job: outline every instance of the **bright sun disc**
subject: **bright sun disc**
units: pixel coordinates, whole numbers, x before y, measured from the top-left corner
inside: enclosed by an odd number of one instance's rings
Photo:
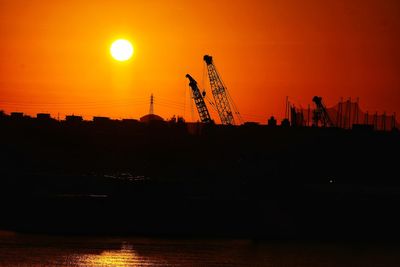
[[[119,39],[119,40],[114,41],[112,45],[111,46],[110,51],[113,58],[119,61],[124,61],[129,60],[132,56],[134,52],[134,50],[132,44],[128,41],[123,39]]]

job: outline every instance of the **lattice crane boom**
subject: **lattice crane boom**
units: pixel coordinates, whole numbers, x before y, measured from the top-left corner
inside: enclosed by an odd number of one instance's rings
[[[212,121],[207,107],[204,101],[203,96],[200,91],[197,85],[197,83],[195,79],[191,77],[188,73],[185,77],[189,79],[189,85],[192,89],[193,97],[195,103],[199,114],[200,120],[203,123],[211,123]]]
[[[211,56],[205,54],[204,59],[205,63],[206,62],[208,74],[212,92],[217,110],[222,124],[227,125],[235,125],[235,121],[229,99],[229,96],[227,92],[226,87],[223,82],[218,73],[214,64]]]
[[[335,126],[330,117],[322,101],[322,97],[314,96],[313,101],[315,103],[316,107],[315,112],[314,110],[313,122],[315,126],[318,126],[318,122],[321,121],[321,122],[324,127],[328,126],[329,127],[333,127]]]

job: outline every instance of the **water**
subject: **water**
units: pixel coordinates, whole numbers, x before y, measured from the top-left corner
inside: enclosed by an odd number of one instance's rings
[[[361,266],[365,267],[374,266],[400,266],[400,246],[392,244],[372,244],[354,243],[350,244],[326,243],[314,243],[254,242],[250,240],[180,240],[108,237],[70,237],[48,236],[18,234],[7,232],[0,232],[0,266],[83,266],[87,267],[110,266],[200,266],[259,266],[282,267],[294,266],[298,267],[331,266]]]

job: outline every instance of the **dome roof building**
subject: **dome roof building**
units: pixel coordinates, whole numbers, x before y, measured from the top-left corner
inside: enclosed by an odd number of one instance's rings
[[[153,114],[148,114],[140,118],[140,122],[144,122],[147,123],[153,121],[163,121],[165,120],[161,117],[157,115]]]

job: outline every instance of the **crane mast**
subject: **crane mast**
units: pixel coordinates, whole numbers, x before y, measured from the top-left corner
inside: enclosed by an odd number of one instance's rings
[[[214,64],[211,56],[205,54],[204,59],[205,63],[206,62],[208,74],[212,92],[217,110],[220,118],[223,125],[235,125],[235,122],[225,85],[219,75]]]
[[[193,94],[194,101],[196,105],[199,114],[200,120],[203,123],[211,123],[212,121],[207,107],[204,101],[203,96],[198,88],[196,80],[193,78],[188,74],[186,76],[189,80],[189,86],[191,87]]]
[[[313,124],[318,127],[318,123],[321,122],[324,128],[325,127],[333,127],[335,126],[330,117],[322,101],[322,97],[314,96],[313,101],[315,103],[316,107],[315,111],[314,109],[313,120]]]

